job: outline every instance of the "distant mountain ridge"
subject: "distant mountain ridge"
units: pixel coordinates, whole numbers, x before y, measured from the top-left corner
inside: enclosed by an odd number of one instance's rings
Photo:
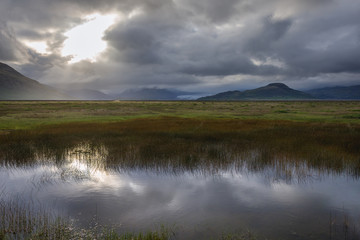
[[[54,88],[40,83],[37,81],[24,76],[11,67],[3,63],[0,63],[0,100],[53,100],[74,99],[67,95],[60,92]]]
[[[174,100],[195,99],[194,96],[199,95],[192,92],[187,92],[175,90],[155,88],[129,89],[125,91],[116,97],[109,95],[97,90],[72,88],[65,90],[61,90],[42,84],[37,81],[23,75],[11,67],[5,64],[0,62],[0,100],[112,100],[116,99],[123,100]],[[355,99],[360,99],[360,85],[346,87],[342,86],[314,89],[304,92],[293,89],[282,83],[272,83],[265,86],[251,90],[241,91],[228,91],[205,97],[198,98],[198,100],[221,100],[225,101],[230,100],[286,100],[317,99]]]
[[[355,86],[350,86],[346,87],[342,86],[330,87],[315,89],[310,90],[306,92],[312,95],[318,99],[360,99],[360,85],[353,85]]]
[[[250,90],[243,91],[231,91],[219,93],[214,95],[200,98],[197,100],[262,100],[260,99],[269,100],[280,100],[303,99],[315,99],[312,95],[301,91],[295,90],[282,83],[272,83],[262,87]]]
[[[114,100],[115,98],[114,96],[107,94],[97,90],[87,89],[71,89],[69,90],[62,90],[64,93],[74,98],[81,100]]]
[[[191,94],[187,92],[173,90],[156,88],[143,88],[141,89],[130,89],[125,91],[118,96],[119,101],[120,100],[179,100],[178,96],[184,95]]]

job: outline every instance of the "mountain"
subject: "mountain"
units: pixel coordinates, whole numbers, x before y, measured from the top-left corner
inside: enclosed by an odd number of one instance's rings
[[[187,92],[168,90],[169,89],[148,88],[143,88],[141,89],[130,89],[125,91],[118,96],[119,101],[120,100],[179,100],[178,96],[192,94]]]
[[[83,100],[111,100],[115,99],[115,97],[104,93],[100,91],[96,90],[88,89],[72,89],[68,90],[62,90],[62,92],[76,99]]]
[[[24,76],[11,67],[3,63],[0,63],[0,100],[56,100],[73,99],[73,98],[56,90],[56,89],[46,85],[39,83],[39,82]]]
[[[231,91],[219,93],[215,95],[200,98],[197,100],[262,100],[260,99],[269,100],[273,100],[308,99],[313,99],[314,97],[307,93],[296,90],[290,88],[286,85],[282,83],[271,83],[266,86],[258,88],[251,90],[247,90],[242,92],[240,91]]]
[[[346,87],[342,86],[330,87],[324,88],[314,89],[307,91],[306,92],[310,94],[319,99],[360,99],[360,85],[357,85],[353,86]]]

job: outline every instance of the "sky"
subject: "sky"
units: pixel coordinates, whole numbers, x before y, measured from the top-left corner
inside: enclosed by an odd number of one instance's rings
[[[84,88],[100,90],[107,93],[116,94],[131,88],[166,88],[200,93],[213,93],[229,90],[242,90],[262,86],[274,82],[282,82],[293,88],[303,90],[320,87],[335,86],[347,86],[360,84],[360,0],[182,0],[0,0],[0,61],[12,66],[23,74],[51,86],[65,88]]]

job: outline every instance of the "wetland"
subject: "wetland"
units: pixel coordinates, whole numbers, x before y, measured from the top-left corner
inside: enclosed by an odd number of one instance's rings
[[[80,238],[97,239],[360,239],[360,102],[319,102],[0,102],[0,235],[5,239],[76,239]]]

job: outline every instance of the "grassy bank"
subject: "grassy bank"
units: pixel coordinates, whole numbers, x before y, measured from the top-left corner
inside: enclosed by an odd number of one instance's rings
[[[316,121],[320,122],[351,123],[360,123],[360,101],[291,101],[283,102],[277,101],[221,102],[177,101],[61,101],[0,101],[0,130],[27,129],[44,125],[77,122],[116,122],[128,119],[166,116],[190,118],[217,119],[233,119],[284,120],[310,122]]]

